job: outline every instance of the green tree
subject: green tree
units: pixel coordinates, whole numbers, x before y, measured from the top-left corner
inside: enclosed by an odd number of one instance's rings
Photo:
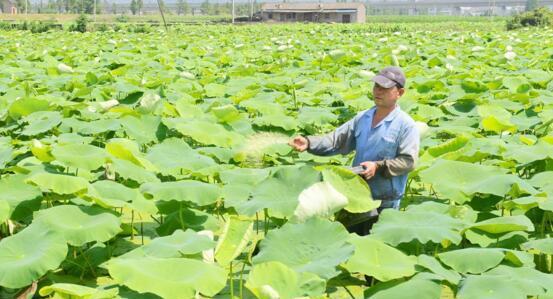
[[[143,0],[136,0],[138,9],[138,14],[141,15],[142,13],[142,12],[144,5]]]
[[[163,0],[159,0],[159,4],[161,11],[165,12],[163,13],[167,12],[167,9],[165,4]]]
[[[25,12],[25,8],[27,4],[27,11],[30,12],[31,8],[31,4],[29,0],[16,0],[15,4],[17,8],[18,12],[23,13]]]
[[[220,15],[221,13],[220,5],[219,3],[215,3],[213,6],[213,14],[216,15]]]
[[[526,3],[526,11],[531,11],[537,8],[538,8],[538,0],[527,0]]]
[[[211,6],[209,2],[209,0],[205,0],[201,5],[200,7],[202,11],[203,14],[205,15],[210,14],[210,6]]]
[[[177,14],[180,15],[185,15],[187,14],[189,9],[189,5],[187,1],[183,0],[178,0],[177,3]]]
[[[137,15],[136,14],[138,11],[138,5],[136,0],[131,0],[130,7],[130,9],[133,15]]]
[[[81,4],[82,6],[80,10],[82,12],[86,14],[92,14],[94,13],[94,9],[95,1],[96,1],[96,13],[100,13],[101,9],[101,4],[100,6],[99,0],[85,0],[81,0]]]

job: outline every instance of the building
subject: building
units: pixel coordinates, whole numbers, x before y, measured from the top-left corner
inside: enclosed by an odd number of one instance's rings
[[[15,0],[0,0],[0,12],[8,14],[17,14],[17,7],[15,3]]]
[[[263,21],[270,22],[314,22],[357,23],[364,23],[366,16],[366,9],[363,3],[264,3],[261,7],[261,16]]]

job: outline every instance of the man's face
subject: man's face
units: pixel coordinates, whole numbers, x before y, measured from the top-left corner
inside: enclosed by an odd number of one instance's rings
[[[404,94],[404,89],[396,86],[389,88],[385,88],[375,83],[373,89],[373,94],[375,105],[382,108],[392,108],[396,106],[397,100]]]

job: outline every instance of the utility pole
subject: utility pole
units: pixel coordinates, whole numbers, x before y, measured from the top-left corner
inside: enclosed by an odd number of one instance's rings
[[[162,18],[166,32],[168,32],[168,29],[167,24],[165,19],[164,14],[162,7],[160,3],[160,0],[157,0],[157,2]]]
[[[234,24],[235,20],[235,0],[232,0],[232,24]]]
[[[93,12],[94,18],[94,22],[96,22],[96,13],[97,5],[96,1],[98,0],[94,0]]]

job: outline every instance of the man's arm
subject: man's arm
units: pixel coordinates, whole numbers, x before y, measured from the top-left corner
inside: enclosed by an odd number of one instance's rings
[[[398,156],[393,159],[380,161],[376,162],[378,170],[383,173],[385,177],[389,177],[402,175],[411,171],[415,168],[416,163],[418,159],[420,138],[418,130],[415,125],[410,125],[403,133],[400,138],[398,149]]]
[[[322,136],[307,136],[308,144],[307,151],[313,154],[323,156],[327,156],[339,154],[348,154],[355,149],[356,144],[355,139],[355,129],[356,119],[354,118],[343,124],[334,131]]]

